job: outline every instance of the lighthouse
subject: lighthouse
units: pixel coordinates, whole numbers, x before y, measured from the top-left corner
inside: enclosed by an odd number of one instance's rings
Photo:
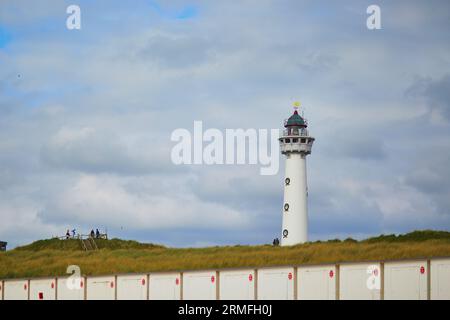
[[[294,112],[289,119],[285,120],[283,133],[279,139],[281,153],[286,156],[284,187],[284,201],[282,211],[282,224],[281,245],[283,246],[303,243],[308,240],[308,210],[307,201],[308,197],[306,157],[311,153],[313,143],[315,139],[309,135],[307,120],[298,114],[299,103],[294,103]]]

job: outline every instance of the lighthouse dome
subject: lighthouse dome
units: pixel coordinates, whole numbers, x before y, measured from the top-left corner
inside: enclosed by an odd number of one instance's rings
[[[307,127],[305,120],[298,114],[297,110],[295,110],[294,114],[288,119],[285,125],[285,127],[290,127],[294,126],[303,127]]]

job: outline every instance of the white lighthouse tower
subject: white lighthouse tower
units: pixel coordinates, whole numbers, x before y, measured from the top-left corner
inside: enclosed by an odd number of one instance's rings
[[[281,153],[286,156],[285,176],[284,187],[284,197],[281,241],[281,245],[293,245],[306,242],[308,239],[308,211],[307,202],[308,194],[307,181],[306,158],[311,152],[312,146],[315,139],[309,135],[307,128],[307,122],[303,117],[299,115],[297,110],[300,104],[295,102],[294,107],[295,111],[291,117],[285,121],[284,125],[285,129],[280,139],[279,137]]]

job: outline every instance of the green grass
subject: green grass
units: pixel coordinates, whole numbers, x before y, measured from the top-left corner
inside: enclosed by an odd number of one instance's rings
[[[241,267],[256,267],[272,265],[287,265],[325,263],[334,263],[346,261],[358,261],[404,259],[443,256],[450,256],[450,232],[425,230],[427,231],[417,231],[403,235],[383,235],[361,241],[352,239],[340,240],[320,241],[289,247],[274,247],[269,245],[251,246],[233,246],[198,248],[167,248],[163,246],[116,239],[108,240],[98,240],[99,251],[85,253],[77,240],[42,240],[0,254],[0,278],[36,277],[43,276],[59,276],[66,275],[66,268],[73,264],[80,266],[82,273],[86,275],[95,275],[115,273],[142,272]]]
[[[82,249],[80,240],[73,239],[65,240],[60,240],[56,238],[55,239],[41,240],[37,241],[25,246],[15,248],[14,251],[30,251],[53,250],[78,251]],[[110,240],[96,239],[95,241],[99,249],[107,249],[111,250],[124,249],[144,249],[165,248],[160,245],[139,243],[139,242],[131,240],[123,240],[114,238]]]

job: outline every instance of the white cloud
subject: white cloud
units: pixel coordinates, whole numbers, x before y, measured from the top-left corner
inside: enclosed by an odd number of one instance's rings
[[[74,183],[63,190],[40,212],[39,216],[47,221],[58,220],[63,220],[67,223],[76,223],[106,225],[113,227],[119,227],[125,225],[129,228],[135,229],[158,230],[170,228],[187,228],[214,229],[245,228],[249,221],[244,212],[238,212],[218,203],[201,201],[188,192],[177,192],[176,187],[172,191],[166,186],[161,186],[165,191],[155,192],[156,186],[152,193],[133,193],[126,189],[123,181],[115,177],[107,176],[81,175]],[[62,212],[64,216],[59,216]]]
[[[434,86],[447,72],[449,44],[444,40],[448,26],[447,13],[428,4],[408,2],[409,13],[396,16],[406,3],[382,5],[382,14],[385,22],[379,34],[365,29],[365,6],[356,1],[346,5],[304,1],[244,1],[239,6],[231,2],[200,1],[198,16],[188,21],[163,20],[142,3],[136,8],[119,4],[82,6],[83,17],[92,17],[77,34],[64,29],[65,9],[48,2],[34,3],[10,1],[0,15],[0,19],[14,35],[6,50],[0,50],[0,218],[9,222],[2,229],[15,244],[42,237],[72,225],[88,228],[93,224],[107,224],[130,231],[123,235],[132,238],[150,229],[156,240],[172,244],[264,242],[280,232],[282,195],[282,167],[278,176],[260,177],[257,167],[176,167],[170,161],[170,132],[179,127],[191,129],[193,120],[203,120],[206,127],[227,128],[277,128],[289,114],[292,101],[300,98],[310,122],[311,132],[317,139],[308,163],[311,217],[314,236],[325,238],[335,235],[357,235],[425,226],[450,227],[444,199],[423,185],[430,180],[418,170],[434,165],[430,159],[441,157],[449,142],[449,126],[437,116],[445,111],[441,99],[431,115],[432,122],[424,121],[430,109],[429,101],[404,94],[418,76],[433,79]],[[56,27],[58,19],[62,21],[61,30]]]

